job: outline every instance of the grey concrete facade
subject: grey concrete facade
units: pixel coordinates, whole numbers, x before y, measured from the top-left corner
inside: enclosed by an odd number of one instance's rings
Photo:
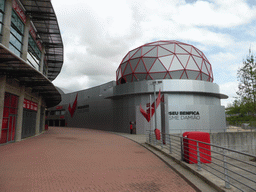
[[[54,113],[60,109],[65,113],[62,117],[68,127],[76,127],[97,129],[101,129],[118,132],[129,133],[129,124],[131,121],[136,122],[136,134],[145,134],[147,131],[155,129],[155,113],[148,122],[141,112],[141,108],[145,111],[149,110],[150,96],[151,98],[151,105],[154,101],[154,88],[152,84],[155,80],[148,80],[116,85],[114,81],[95,87],[89,89],[67,94],[62,94],[62,101],[57,107],[49,109],[47,123],[54,126],[53,122],[60,120],[59,116]],[[224,131],[226,126],[225,115],[225,111],[223,106],[221,106],[220,100],[228,97],[219,93],[219,87],[217,84],[205,81],[193,80],[167,79],[169,80],[161,80],[160,84],[156,85],[155,89],[158,96],[158,91],[161,90],[161,97],[164,97],[157,109],[157,128],[167,133],[178,133],[186,131],[205,130],[205,131],[218,132]],[[77,98],[77,106],[74,105]],[[73,107],[73,115],[70,114]]]

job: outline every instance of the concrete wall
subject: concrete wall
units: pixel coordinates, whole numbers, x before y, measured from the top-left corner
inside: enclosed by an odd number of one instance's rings
[[[210,135],[211,139],[211,143],[217,145],[231,149],[251,154],[256,155],[256,132],[223,132],[219,133],[211,133]]]

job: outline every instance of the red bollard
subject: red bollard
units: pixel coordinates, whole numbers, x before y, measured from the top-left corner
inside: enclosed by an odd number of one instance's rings
[[[155,129],[156,140],[160,140],[160,130],[159,129]]]

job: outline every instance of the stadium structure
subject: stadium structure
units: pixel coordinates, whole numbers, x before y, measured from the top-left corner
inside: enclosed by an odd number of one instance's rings
[[[166,133],[180,133],[186,131],[198,130],[203,131],[220,132],[224,130],[226,126],[224,106],[221,106],[221,99],[229,98],[225,95],[220,93],[218,84],[213,83],[214,78],[211,64],[202,51],[192,45],[176,41],[157,41],[143,45],[128,52],[121,62],[116,72],[116,80],[94,87],[88,89],[66,94],[62,91],[62,100],[59,105],[48,109],[47,113],[46,123],[50,126],[63,126],[84,128],[99,129],[110,131],[129,133],[129,126],[130,122],[134,122],[134,133],[140,134],[144,134],[148,131],[157,128]]]
[[[50,0],[0,0],[0,124],[1,128],[0,132],[1,144],[13,142],[32,136],[40,134],[45,128],[45,109],[58,105],[61,100],[61,95],[51,82],[57,77],[61,70],[63,63],[63,45],[57,19],[52,4]]]

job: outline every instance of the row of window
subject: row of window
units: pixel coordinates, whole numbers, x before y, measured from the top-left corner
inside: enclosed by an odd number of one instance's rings
[[[66,111],[64,110],[57,110],[55,111],[46,111],[46,116],[53,115],[65,115]]]
[[[23,41],[25,25],[23,21],[13,8],[12,12],[10,36],[9,49],[15,54],[20,57],[21,57],[22,53]],[[38,70],[40,69],[41,52],[36,42],[30,33],[29,32],[28,49],[27,58],[27,62],[33,67]],[[3,19],[5,3],[5,0],[0,0],[0,32],[1,36],[0,37],[2,41],[2,31]],[[45,65],[44,63],[43,74],[46,75],[47,73],[47,68],[46,61],[44,61]]]

